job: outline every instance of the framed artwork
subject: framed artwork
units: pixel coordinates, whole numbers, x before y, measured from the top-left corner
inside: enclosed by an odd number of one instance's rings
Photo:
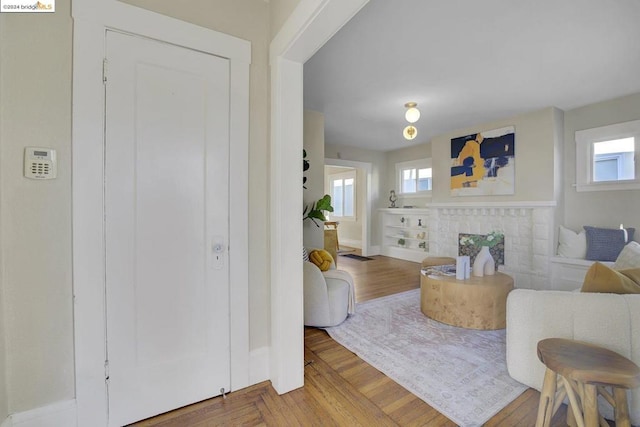
[[[451,196],[472,196],[511,195],[515,193],[515,131],[513,126],[501,128],[451,139]]]

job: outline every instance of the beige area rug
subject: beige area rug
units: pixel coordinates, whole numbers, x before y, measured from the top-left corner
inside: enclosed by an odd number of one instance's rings
[[[456,423],[461,426],[480,426],[521,394],[527,387],[512,379],[508,374],[506,364],[505,330],[491,331],[479,331],[449,326],[427,318],[420,310],[420,291],[417,289],[357,304],[357,312],[339,326],[325,329],[332,338]]]

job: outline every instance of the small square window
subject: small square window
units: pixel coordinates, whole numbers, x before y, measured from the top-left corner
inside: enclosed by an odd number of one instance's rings
[[[576,169],[577,173],[576,182],[577,191],[592,191],[634,189],[640,188],[640,176],[636,164],[640,143],[640,120],[607,126],[576,132]]]
[[[430,195],[432,188],[432,176],[431,159],[420,159],[420,160],[398,163],[396,165],[396,169],[398,180],[398,185],[399,193],[406,197],[411,195],[420,196]]]

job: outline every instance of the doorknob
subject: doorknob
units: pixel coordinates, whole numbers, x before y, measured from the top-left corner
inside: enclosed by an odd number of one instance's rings
[[[225,249],[224,238],[220,236],[214,236],[212,240],[213,240],[212,244],[213,260],[213,269],[219,270],[224,267],[225,259]]]

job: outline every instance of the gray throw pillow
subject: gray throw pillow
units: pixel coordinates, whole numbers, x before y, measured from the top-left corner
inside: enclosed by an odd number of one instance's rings
[[[626,228],[626,240],[624,230],[620,229],[611,229],[588,226],[584,226],[586,234],[587,246],[586,260],[609,261],[615,261],[626,244],[633,239],[635,228]]]

